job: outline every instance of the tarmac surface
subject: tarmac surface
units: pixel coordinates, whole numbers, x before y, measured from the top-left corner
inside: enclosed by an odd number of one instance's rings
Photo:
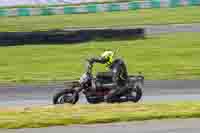
[[[152,25],[140,25],[134,26],[118,27],[103,27],[99,28],[93,27],[87,27],[83,28],[75,27],[65,27],[64,31],[72,31],[76,32],[76,31],[93,30],[107,30],[105,29],[120,30],[133,29],[140,28],[144,28],[145,34],[148,36],[164,34],[174,33],[181,32],[193,32],[195,33],[200,32],[200,23],[193,23],[191,24],[170,24],[158,25],[160,24]]]
[[[17,106],[22,106],[43,105],[47,105],[52,104],[52,98],[55,93],[65,88],[64,83],[62,82],[56,83],[41,84],[17,85],[0,85],[0,107]],[[185,101],[195,101],[199,100],[200,102],[200,81],[198,80],[156,80],[158,81],[152,80],[147,80],[149,81],[145,81],[143,92],[144,93],[142,98],[140,102],[164,102]],[[82,94],[79,99],[79,103],[83,104],[87,104],[87,102],[83,94]]]
[[[192,24],[177,24],[161,25],[151,25],[143,26],[144,29],[145,27],[145,33],[148,35],[155,35],[166,34],[170,33],[185,32],[200,32],[200,23],[194,23]]]

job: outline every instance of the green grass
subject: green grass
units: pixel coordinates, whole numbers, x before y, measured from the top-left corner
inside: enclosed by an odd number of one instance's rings
[[[199,63],[200,55],[200,33],[179,33],[177,34],[164,35],[157,37],[149,37],[148,39],[140,40],[114,41],[93,41],[85,43],[74,45],[37,45],[5,47],[0,47],[0,82],[29,82],[36,81],[65,80],[77,78],[84,72],[84,61],[87,57],[100,55],[104,48],[108,48],[115,49],[120,48],[118,55],[122,57],[127,64],[128,70],[131,75],[138,72],[142,72],[146,79],[200,79],[200,61]],[[95,65],[95,71],[105,71],[104,65]]]
[[[57,29],[61,29],[65,27],[91,27],[114,26],[130,26],[139,25],[156,24],[160,24],[183,23],[195,23],[200,22],[199,7],[180,7],[178,8],[174,8],[152,9],[147,9],[130,11],[118,12],[102,13],[80,14],[65,15],[43,16],[18,17],[1,17],[0,26],[0,31],[25,31],[42,30]]]
[[[85,105],[74,105],[76,106],[67,105],[39,107],[25,108],[16,108],[18,109],[13,108],[1,109],[0,114],[0,128],[30,128],[43,127],[59,125],[82,124],[103,123],[107,123],[125,121],[130,121],[147,120],[158,119],[181,118],[200,118],[200,102],[188,102],[186,103],[162,104],[135,104],[131,103],[121,104],[113,104]]]

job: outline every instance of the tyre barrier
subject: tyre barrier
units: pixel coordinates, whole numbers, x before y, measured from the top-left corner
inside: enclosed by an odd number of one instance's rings
[[[91,28],[93,29],[72,29],[58,30],[44,31],[24,32],[0,32],[0,46],[18,45],[35,44],[64,44],[62,43],[68,44],[72,44],[77,43],[84,42],[97,39],[110,39],[114,40],[132,39],[145,38],[144,29],[142,28],[123,29],[125,28],[118,29],[114,29],[104,28],[95,29]]]

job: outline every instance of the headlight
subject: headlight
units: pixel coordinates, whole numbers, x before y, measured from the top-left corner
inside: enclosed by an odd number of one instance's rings
[[[86,73],[84,73],[80,79],[79,81],[80,83],[84,83],[88,81],[88,77]]]

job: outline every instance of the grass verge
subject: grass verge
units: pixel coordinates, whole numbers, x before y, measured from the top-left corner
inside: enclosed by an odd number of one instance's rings
[[[118,27],[119,26],[131,26],[138,25],[157,24],[161,24],[184,23],[195,23],[200,22],[199,7],[197,6],[195,7],[183,7],[173,8],[151,9],[146,9],[129,11],[117,12],[92,13],[90,14],[78,14],[64,15],[42,16],[19,17],[1,17],[0,26],[0,31],[8,32],[9,31],[30,31],[41,30],[58,29],[62,29],[65,27],[95,27],[114,26]]]
[[[74,105],[76,106],[67,105],[53,106],[39,107],[11,109],[1,109],[0,114],[0,128],[31,128],[51,126],[60,125],[81,124],[104,123],[127,121],[149,120],[156,119],[181,118],[200,118],[200,102],[189,102],[187,103],[162,104],[135,104],[131,103],[121,104],[115,104],[111,105],[107,104],[91,105]]]
[[[85,43],[74,45],[37,45],[15,46],[11,47],[0,47],[0,82],[23,82],[44,81],[67,80],[77,78],[84,72],[84,67],[85,59],[92,56],[96,56],[101,54],[104,48],[108,48],[115,49],[120,48],[118,55],[124,59],[127,65],[129,73],[132,74],[139,72],[143,73],[146,79],[200,79],[200,61],[199,63],[200,55],[200,38],[199,40],[200,33],[179,33],[175,34],[164,35],[157,37],[150,37],[146,39],[142,40],[111,41],[93,41]],[[105,71],[104,65],[94,65],[94,72],[101,71]]]

